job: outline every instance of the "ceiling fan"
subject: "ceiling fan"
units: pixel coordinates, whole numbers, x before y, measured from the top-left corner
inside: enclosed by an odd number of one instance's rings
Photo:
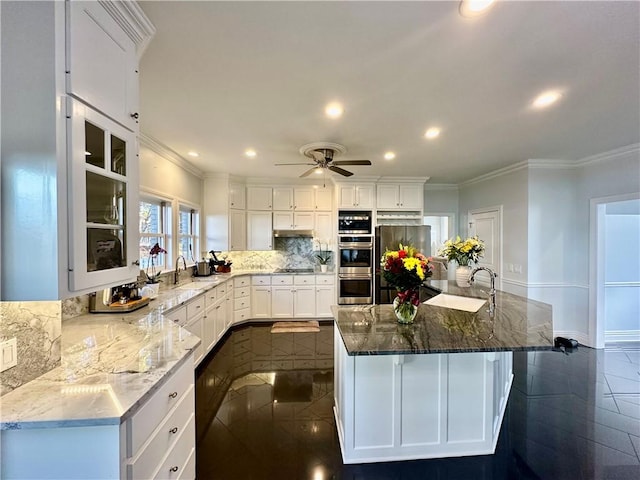
[[[303,145],[298,151],[311,159],[316,163],[291,163],[285,164],[283,163],[275,164],[276,166],[289,165],[309,165],[313,167],[300,175],[300,178],[305,177],[314,172],[321,172],[324,170],[330,170],[346,177],[352,176],[353,173],[340,167],[350,165],[371,165],[371,161],[367,160],[334,160],[334,156],[340,155],[346,153],[346,148],[339,144],[324,142],[320,142]]]

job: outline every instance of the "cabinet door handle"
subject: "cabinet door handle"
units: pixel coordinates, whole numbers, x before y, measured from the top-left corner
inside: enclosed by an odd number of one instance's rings
[[[177,391],[175,391],[169,394],[170,399],[171,398],[176,398],[178,394]]]
[[[173,427],[173,428],[168,431],[170,432],[168,433],[173,434],[177,433],[178,429],[178,427]]]
[[[132,117],[132,118],[137,120],[139,117],[139,113],[137,112],[135,112],[129,115]]]
[[[139,266],[140,264],[139,260],[136,260],[132,262],[132,266],[133,265]]]
[[[178,466],[174,466],[168,470],[171,472],[174,473],[178,471]]]

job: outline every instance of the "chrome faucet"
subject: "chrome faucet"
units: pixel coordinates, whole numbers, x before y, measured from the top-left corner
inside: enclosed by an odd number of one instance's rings
[[[179,263],[180,259],[182,259],[184,267],[184,271],[187,271],[187,268],[186,261],[183,255],[181,255],[177,257],[176,262],[176,266],[174,274],[174,284],[179,284],[180,278],[180,274]]]
[[[498,275],[490,269],[486,267],[480,266],[473,269],[469,276],[469,283],[473,285],[475,274],[480,271],[485,271],[489,273],[490,277],[489,305],[489,309],[488,312],[491,317],[495,314],[496,301],[495,279]]]

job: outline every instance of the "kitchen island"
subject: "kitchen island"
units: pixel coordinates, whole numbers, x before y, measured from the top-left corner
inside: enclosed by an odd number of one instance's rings
[[[492,454],[495,449],[512,382],[512,350],[549,350],[553,344],[552,310],[550,305],[502,292],[497,292],[495,314],[489,315],[486,303],[476,312],[472,312],[421,304],[413,325],[398,324],[390,305],[372,305],[353,307],[332,307],[336,323],[334,349],[334,408],[343,461],[347,463],[359,463]],[[487,298],[481,287],[459,288],[454,282],[431,281],[430,286],[445,293],[467,297]]]

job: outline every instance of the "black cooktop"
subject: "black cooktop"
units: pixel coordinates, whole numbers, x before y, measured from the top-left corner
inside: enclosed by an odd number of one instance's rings
[[[275,270],[275,273],[314,273],[314,269],[312,268],[279,268]]]

